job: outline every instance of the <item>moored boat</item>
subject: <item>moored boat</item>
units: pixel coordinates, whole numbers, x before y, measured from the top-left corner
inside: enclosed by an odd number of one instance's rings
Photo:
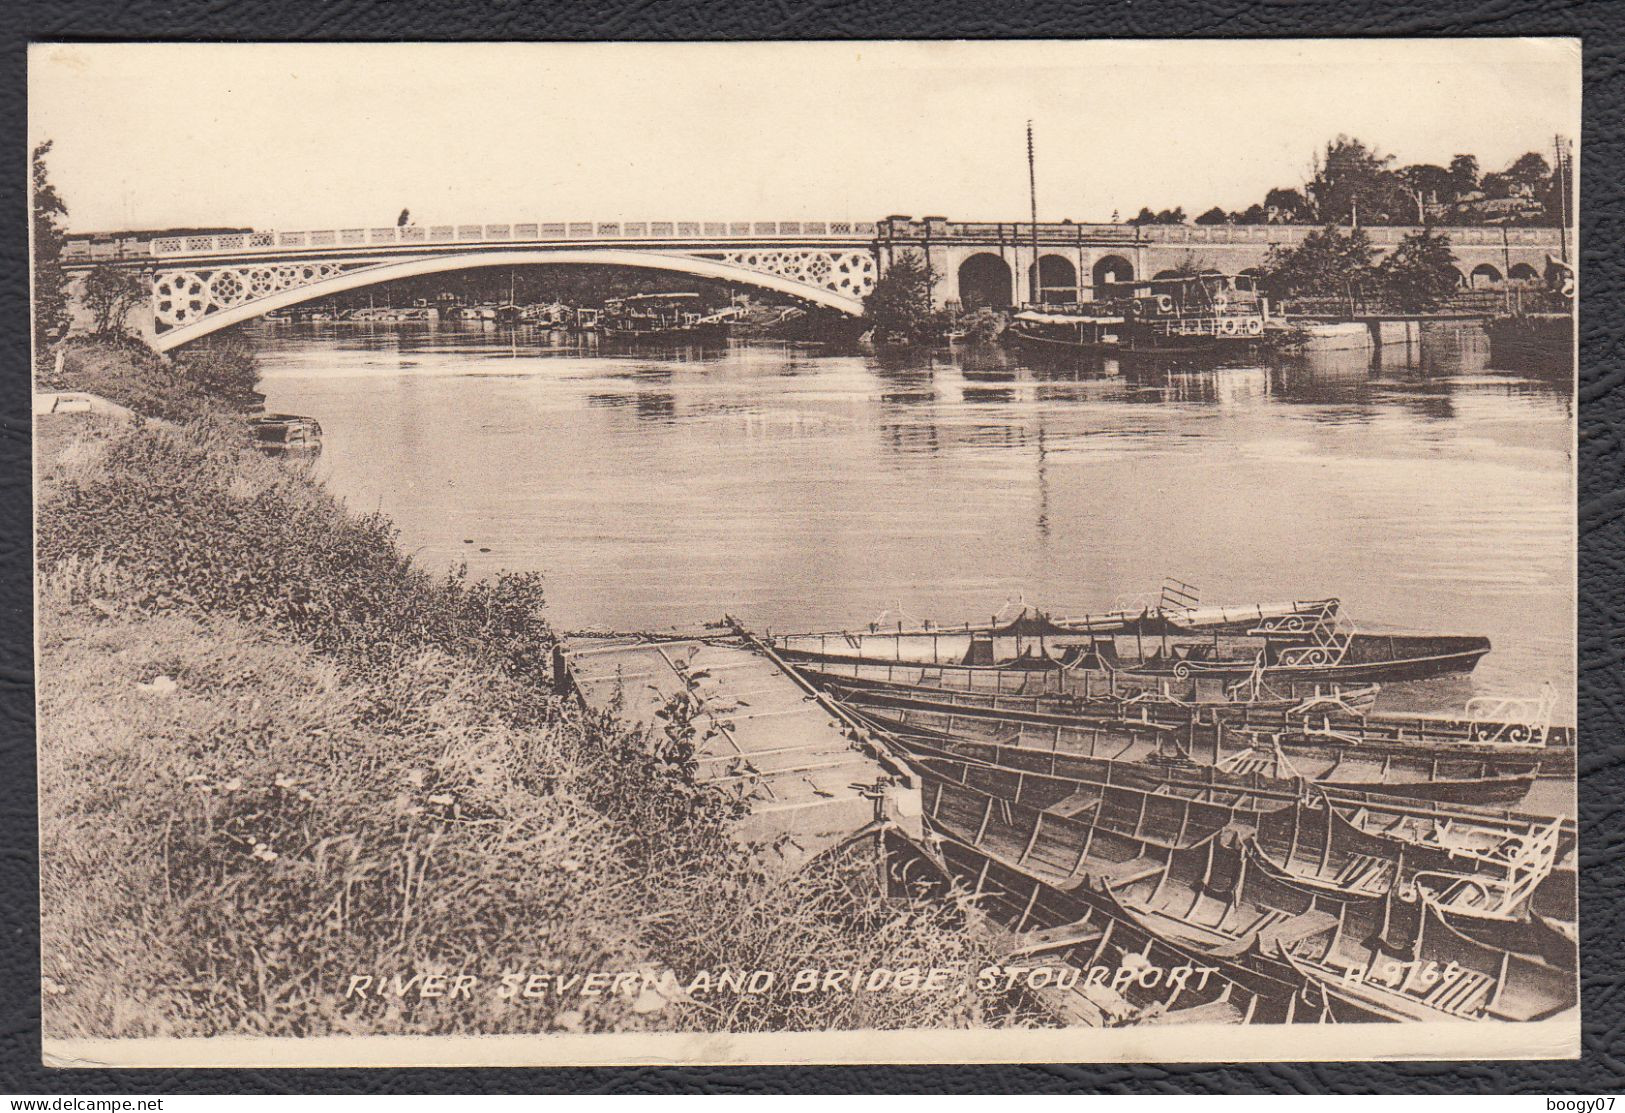
[[[726,342],[732,311],[706,313],[699,294],[691,293],[634,295],[607,301],[597,323],[601,337],[607,341],[698,344]]]
[[[1132,723],[1083,727],[1015,720],[1003,722],[931,710],[852,708],[861,719],[906,750],[929,748],[1017,774],[1030,772],[1100,783],[1123,783],[1152,789],[1173,784],[1246,792],[1283,790],[1303,794],[1311,790],[1370,799],[1388,798],[1474,805],[1509,804],[1521,801],[1533,786],[1539,762],[1517,759],[1500,762],[1416,756],[1341,755],[1333,762],[1288,758],[1281,748],[1249,747],[1200,761],[1180,745],[1172,728]]]
[[[1102,795],[1082,790],[1041,807],[1018,804],[927,774],[928,823],[948,852],[960,855],[981,896],[992,878],[1024,922],[1042,899],[1060,893],[1092,906],[1105,902],[1113,920],[1131,922],[1164,944],[1197,955],[1235,981],[1278,987],[1267,999],[1274,1020],[1539,1018],[1572,1005],[1574,976],[1561,966],[1462,934],[1445,922],[1436,900],[1424,893],[1404,897],[1391,886],[1380,894],[1328,886],[1316,891],[1272,870],[1252,837],[1229,827],[1204,833],[1188,829],[1188,809],[1172,841],[1172,811],[1159,822],[1139,818],[1111,820]],[[1327,981],[1341,982],[1342,1008],[1325,998]],[[1387,963],[1392,955],[1401,956],[1397,978]]]
[[[1234,276],[1208,273],[1178,277],[1111,284],[1094,289],[1094,300],[1070,306],[1032,307],[1016,314],[1003,335],[1026,353],[1054,357],[1101,355],[1133,359],[1186,359],[1243,354],[1263,343],[1267,321],[1262,300]]]

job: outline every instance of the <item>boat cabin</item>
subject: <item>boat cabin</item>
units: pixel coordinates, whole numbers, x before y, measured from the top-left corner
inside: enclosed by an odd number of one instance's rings
[[[1136,318],[1221,316],[1231,313],[1263,313],[1263,300],[1256,288],[1251,276],[1226,275],[1218,272],[1205,272],[1186,276],[1107,283],[1095,288],[1095,304],[1105,303],[1115,310]]]

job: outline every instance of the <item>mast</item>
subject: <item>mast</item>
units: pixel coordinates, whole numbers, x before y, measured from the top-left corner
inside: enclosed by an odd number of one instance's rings
[[[1027,124],[1027,159],[1029,166],[1030,211],[1031,219],[1032,275],[1029,286],[1030,299],[1035,306],[1041,303],[1041,279],[1039,262],[1034,145],[1032,120],[1028,119]]]

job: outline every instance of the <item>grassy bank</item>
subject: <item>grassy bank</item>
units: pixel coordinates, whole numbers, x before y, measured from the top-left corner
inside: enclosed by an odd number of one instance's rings
[[[910,992],[796,994],[785,976],[763,994],[684,992],[700,971],[981,966],[999,944],[945,906],[879,898],[866,847],[787,880],[767,874],[727,833],[738,802],[694,780],[681,738],[627,729],[554,695],[541,581],[522,574],[469,583],[460,572],[430,573],[403,555],[387,519],[352,513],[299,470],[253,453],[240,417],[242,374],[188,377],[171,362],[131,346],[76,344],[51,388],[92,390],[175,424],[116,425],[99,418],[47,418],[38,430],[39,720],[45,1031],[54,1036],[409,1033],[940,1026],[1026,1022],[1024,1003],[948,987]],[[670,971],[677,982],[588,996],[577,991],[508,1000],[493,991],[503,974]],[[480,975],[480,991],[458,996],[346,995],[352,976]]]

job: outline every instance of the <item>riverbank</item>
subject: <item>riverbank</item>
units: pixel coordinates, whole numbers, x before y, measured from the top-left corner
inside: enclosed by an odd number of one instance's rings
[[[1024,1002],[950,984],[904,992],[794,992],[796,971],[979,967],[999,954],[1000,940],[947,906],[882,898],[866,843],[786,879],[729,837],[739,801],[698,783],[680,726],[655,735],[588,713],[554,693],[542,580],[533,574],[430,573],[403,553],[389,520],[353,512],[301,469],[261,457],[248,443],[240,387],[183,375],[184,365],[127,345],[75,344],[42,387],[97,392],[158,422],[122,423],[94,415],[43,417],[36,434],[39,731],[45,1032],[54,1037],[389,1034],[936,1027],[1027,1022]],[[723,972],[775,974],[758,993],[714,988]],[[503,976],[552,976],[538,994],[502,995]],[[458,976],[478,979],[469,993],[450,992]]]

